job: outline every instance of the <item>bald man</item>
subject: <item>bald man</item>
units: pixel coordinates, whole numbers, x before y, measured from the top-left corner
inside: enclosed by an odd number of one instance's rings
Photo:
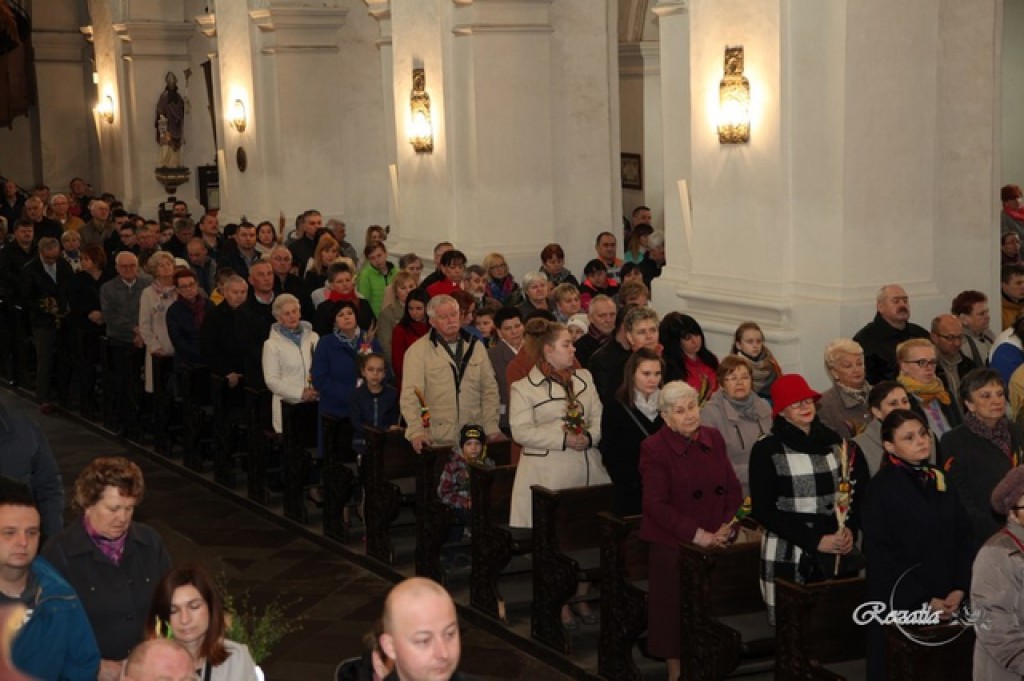
[[[426,578],[414,577],[401,582],[392,589],[385,602],[382,618],[381,649],[395,663],[395,668],[385,681],[468,681],[468,677],[457,672],[461,649],[459,626],[454,603],[445,589],[435,582]]]
[[[932,320],[930,337],[936,349],[936,357],[938,361],[937,373],[958,410],[963,414],[964,408],[960,396],[961,379],[971,370],[975,368],[973,361],[964,356],[961,352],[964,328],[959,319],[951,314],[942,314]]]
[[[167,639],[154,639],[142,643],[135,647],[127,658],[122,676],[122,681],[196,681],[195,662],[186,648],[176,641]]]
[[[874,319],[857,332],[853,339],[860,344],[863,350],[868,384],[874,385],[884,380],[895,380],[900,369],[896,357],[896,346],[903,342],[912,338],[929,338],[929,333],[923,328],[909,321],[910,315],[910,303],[908,295],[904,288],[897,284],[888,284],[879,289],[876,299],[876,314]]]

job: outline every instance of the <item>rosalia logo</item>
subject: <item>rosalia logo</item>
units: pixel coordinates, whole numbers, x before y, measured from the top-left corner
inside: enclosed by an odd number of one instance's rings
[[[923,603],[916,611],[901,610],[891,607],[901,580],[919,565],[915,565],[902,574],[891,591],[889,604],[879,601],[871,601],[861,604],[854,610],[852,617],[855,623],[861,626],[873,623],[896,626],[905,637],[919,645],[930,647],[936,647],[949,644],[961,636],[970,628],[977,624],[980,615],[970,609],[969,605],[964,604],[952,614],[948,620],[942,620],[939,613],[933,610],[928,603]],[[947,629],[948,634],[944,638],[923,637],[903,627],[937,626],[942,624],[955,625]]]

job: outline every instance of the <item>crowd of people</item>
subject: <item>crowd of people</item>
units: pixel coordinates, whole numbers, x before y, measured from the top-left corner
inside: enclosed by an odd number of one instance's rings
[[[214,211],[195,220],[180,200],[163,223],[128,213],[111,197],[92,197],[79,179],[68,194],[30,197],[11,218],[0,260],[5,328],[25,328],[35,346],[37,394],[44,415],[58,404],[91,404],[98,385],[100,338],[106,338],[108,369],[125,382],[144,367],[145,392],[153,392],[155,359],[172,355],[176,365],[205,364],[237,393],[244,385],[273,393],[273,431],[281,432],[280,403],[317,402],[321,414],[351,419],[357,451],[366,427],[403,428],[411,446],[456,445],[438,493],[464,517],[468,506],[466,461],[486,460],[486,443],[511,438],[517,470],[509,522],[518,528],[532,526],[531,485],[558,488],[612,483],[619,513],[643,515],[641,536],[650,543],[651,584],[650,651],[668,660],[670,676],[679,671],[678,584],[673,548],[682,541],[714,549],[736,539],[734,519],[747,499],[760,529],[762,589],[769,616],[774,619],[774,578],[804,582],[866,572],[872,594],[889,593],[913,569],[919,573],[895,604],[924,600],[943,621],[958,616],[963,602],[987,598],[970,590],[971,560],[993,554],[990,537],[1017,518],[1017,502],[997,503],[993,493],[1018,471],[1024,434],[1017,422],[1024,402],[1024,268],[1004,237],[1000,334],[993,333],[987,296],[976,290],[961,291],[927,329],[912,322],[909,294],[897,283],[879,289],[875,317],[850,337],[836,338],[822,350],[830,385],[817,392],[800,374],[784,373],[756,322],[741,323],[721,358],[711,350],[699,321],[687,314],[650,308],[650,286],[664,264],[664,242],[647,207],[639,206],[625,226],[623,259],[615,233],[597,233],[592,258],[572,254],[578,278],[557,242],[542,247],[536,268],[515,279],[502,253],[487,253],[477,265],[449,241],[436,244],[431,273],[416,254],[389,254],[386,228],[370,225],[361,251],[348,242],[345,224],[309,209],[296,218],[293,233],[269,221],[221,225]],[[142,497],[127,481],[79,492],[84,521],[53,541],[44,553],[83,598],[104,661],[125,659],[131,638],[98,618],[114,616],[111,603],[95,605],[73,562],[132,549],[150,552],[143,569],[154,587],[170,568],[157,537],[115,517]],[[179,590],[218,610],[199,576],[177,576],[163,590],[163,611],[173,621]],[[583,586],[561,614],[569,629],[597,621]],[[1004,189],[1004,232],[1020,237],[1024,227],[1020,190]],[[139,424],[130,386],[117,384],[119,428],[130,438]],[[231,645],[189,648],[212,664],[245,657]],[[884,638],[871,635],[868,654],[875,678],[884,678]],[[149,607],[150,596],[121,592],[121,609]],[[892,518],[910,514],[914,521],[894,528]]]

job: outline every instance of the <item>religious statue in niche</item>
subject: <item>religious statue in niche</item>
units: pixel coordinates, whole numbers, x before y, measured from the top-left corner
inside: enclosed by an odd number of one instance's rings
[[[165,77],[165,88],[158,101],[156,108],[156,140],[160,147],[160,153],[158,167],[165,168],[181,168],[181,148],[183,141],[183,128],[185,109],[185,101],[178,92],[178,85],[177,78],[172,72],[168,72]]]

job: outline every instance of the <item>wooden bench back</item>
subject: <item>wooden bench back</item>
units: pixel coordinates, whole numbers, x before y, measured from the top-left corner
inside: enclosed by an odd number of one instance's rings
[[[866,584],[862,577],[801,585],[777,578],[775,585],[777,612],[777,635],[780,640],[789,640],[788,646],[796,643],[803,656],[820,664],[826,664],[864,658],[866,627],[857,624],[852,617],[854,610],[866,600]]]
[[[353,431],[351,420],[347,418],[339,418],[323,413],[320,417],[320,423],[323,430],[323,449],[325,458],[332,456],[340,463],[355,463],[358,459],[352,445]]]
[[[510,465],[500,465],[490,468],[471,462],[469,468],[472,505],[474,516],[478,515],[484,525],[493,526],[508,524],[512,491],[517,467]]]
[[[601,542],[601,526],[597,513],[614,510],[614,486],[610,484],[554,490],[538,485],[532,486],[533,500],[533,520],[535,532],[544,531],[554,550],[564,552],[600,547]]]
[[[614,551],[616,564],[624,579],[629,582],[640,582],[648,579],[649,545],[640,539],[639,534],[642,517],[638,515],[622,517],[610,512],[600,512],[598,517],[602,530],[603,538],[602,551]]]
[[[317,447],[319,426],[319,405],[315,402],[300,402],[294,403],[281,401],[282,433],[289,448],[295,449],[299,448],[305,449]]]
[[[405,438],[404,431],[396,430],[381,430],[366,425],[365,430],[368,456],[364,456],[364,465],[368,462],[374,467],[382,480],[392,480],[417,477],[420,466],[419,456]]]
[[[759,579],[760,553],[759,545],[756,541],[731,545],[722,549],[710,550],[691,544],[681,544],[681,560],[697,574],[702,585],[699,596],[709,616],[722,617],[752,612],[764,608]]]

